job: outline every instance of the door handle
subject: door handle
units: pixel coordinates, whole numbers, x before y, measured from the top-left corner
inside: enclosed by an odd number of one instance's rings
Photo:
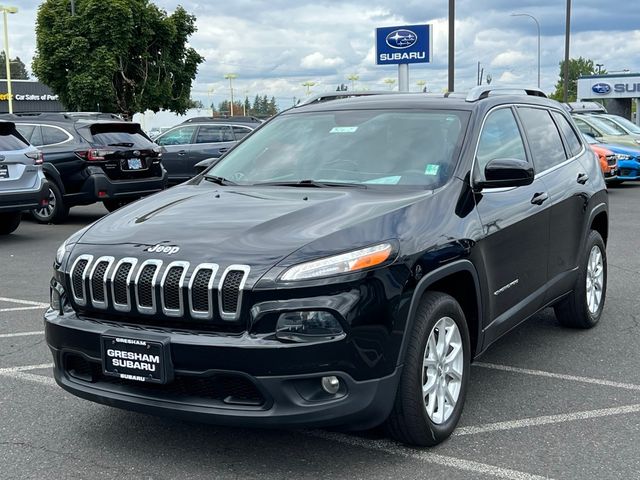
[[[217,151],[221,154],[225,153],[230,149],[228,148],[221,148]]]
[[[581,173],[580,173],[577,178],[577,181],[578,183],[583,185],[588,181],[589,177],[587,174]]]
[[[549,197],[547,193],[546,192],[542,192],[540,193],[536,193],[531,200],[531,203],[537,205],[542,205]]]
[[[188,153],[184,150],[182,150],[178,152],[178,156],[184,156]]]

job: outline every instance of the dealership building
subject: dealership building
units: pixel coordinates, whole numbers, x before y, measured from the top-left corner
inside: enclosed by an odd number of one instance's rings
[[[29,112],[59,112],[65,110],[63,106],[58,99],[58,96],[54,94],[49,87],[38,81],[32,80],[12,80],[11,82],[13,101],[13,109],[14,113]],[[3,78],[0,82],[0,113],[8,113],[9,109],[8,103],[7,82]]]
[[[640,125],[640,115],[636,114],[635,118],[632,118],[632,102],[635,102],[635,112],[640,112],[640,73],[629,73],[627,74],[613,74],[584,76],[579,78],[577,82],[577,96],[579,100],[597,100],[602,102],[609,113],[616,114],[634,120],[636,124]]]

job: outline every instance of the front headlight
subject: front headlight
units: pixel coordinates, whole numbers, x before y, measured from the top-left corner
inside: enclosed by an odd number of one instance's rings
[[[302,280],[329,276],[337,274],[353,272],[372,267],[383,263],[388,260],[391,255],[393,248],[390,243],[384,243],[373,246],[301,264],[289,268],[282,276],[283,281]]]
[[[631,160],[633,157],[631,155],[621,154],[615,154],[615,157],[618,161],[623,160]]]
[[[55,258],[55,261],[57,265],[61,265],[63,261],[65,255],[67,251],[67,245],[68,239],[61,244],[57,250]]]

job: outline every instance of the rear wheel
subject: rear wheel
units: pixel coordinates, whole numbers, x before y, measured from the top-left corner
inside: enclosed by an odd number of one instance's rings
[[[0,235],[4,235],[9,234],[16,230],[19,225],[21,221],[21,212],[11,212],[9,213],[0,213]]]
[[[554,307],[556,316],[562,325],[573,328],[591,328],[597,324],[601,317],[605,302],[607,281],[607,261],[604,241],[598,231],[591,231],[588,237],[585,249],[582,255],[579,274],[576,284],[571,294]]]
[[[394,438],[404,443],[420,446],[434,446],[448,438],[456,427],[461,415],[466,394],[470,360],[470,343],[467,323],[463,312],[457,301],[449,295],[437,292],[427,292],[423,298],[417,312],[412,331],[407,333],[410,338],[400,382],[396,396],[395,404],[386,424],[389,434]]]
[[[55,224],[63,222],[67,218],[69,209],[65,204],[61,191],[56,184],[50,181],[48,185],[49,190],[48,197],[49,202],[47,206],[41,207],[31,210],[31,214],[37,222],[45,224],[53,223]]]

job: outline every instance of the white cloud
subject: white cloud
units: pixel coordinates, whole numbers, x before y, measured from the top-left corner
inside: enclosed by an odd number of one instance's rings
[[[342,58],[338,57],[328,58],[330,57],[325,57],[322,53],[318,52],[313,53],[308,55],[303,58],[300,64],[303,68],[314,69],[334,69],[344,64],[345,62]]]

